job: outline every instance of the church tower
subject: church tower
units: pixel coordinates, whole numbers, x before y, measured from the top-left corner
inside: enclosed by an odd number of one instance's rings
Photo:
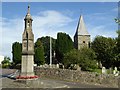
[[[84,47],[88,47],[86,48],[90,47],[90,37],[89,33],[88,33],[86,28],[85,25],[83,18],[83,16],[81,15],[79,20],[76,32],[74,36],[74,47],[79,50]]]
[[[33,20],[30,14],[30,6],[28,6],[28,11],[26,15],[24,20],[25,22],[25,27],[22,37],[22,59],[21,72],[21,76],[25,76],[26,77],[30,76],[34,76],[34,35],[32,31],[32,22]]]

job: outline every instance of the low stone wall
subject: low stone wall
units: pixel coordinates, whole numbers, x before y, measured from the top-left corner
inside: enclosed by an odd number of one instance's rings
[[[35,74],[41,77],[46,77],[56,79],[66,80],[69,81],[74,81],[84,83],[93,84],[97,84],[109,87],[119,87],[120,83],[119,85],[120,80],[120,76],[114,77],[116,76],[110,75],[105,75],[92,72],[86,72],[74,70],[62,69],[57,69],[45,68],[35,67]]]

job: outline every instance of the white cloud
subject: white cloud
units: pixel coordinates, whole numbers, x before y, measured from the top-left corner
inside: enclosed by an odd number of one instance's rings
[[[65,26],[69,24],[69,23],[73,21],[72,20],[71,18],[67,16],[62,13],[52,10],[47,10],[49,11],[43,11],[37,14],[38,15],[34,15],[32,16],[33,18],[33,31],[35,38],[35,42],[36,40],[36,39],[43,36],[47,36],[48,35],[54,37],[55,39],[58,31],[62,31],[65,30]],[[19,18],[10,19],[4,18],[4,17],[3,15],[2,22],[2,49],[1,53],[4,55],[10,56],[11,58],[12,52],[11,54],[12,48],[12,43],[16,41],[21,42],[22,40],[22,34],[24,30],[24,18],[21,18],[17,17]]]
[[[11,54],[12,50],[12,42],[13,44],[16,40],[17,41],[21,42],[22,38],[21,34],[22,36],[23,26],[23,19],[18,18],[14,19],[10,19],[4,18],[2,20],[2,50],[1,51],[2,55],[6,56],[10,56],[11,58],[12,52]]]
[[[114,30],[110,30],[106,27],[108,26],[102,25],[96,26],[90,25],[89,24],[87,28],[89,28],[89,31],[91,32],[89,32],[91,36],[92,42],[97,35],[98,35],[106,37],[110,37],[114,38],[117,37],[117,34],[115,30],[113,31]]]
[[[109,12],[93,13],[88,15],[84,15],[86,16],[85,20],[87,21],[86,24],[86,26],[91,36],[92,41],[94,39],[96,35],[101,35],[106,37],[110,37],[114,38],[118,36],[117,35],[116,31],[118,26],[117,25],[114,20],[114,19],[116,16],[112,14],[110,14],[114,9],[115,11],[115,8]]]
[[[56,34],[55,33],[60,30],[60,27],[61,29],[64,25],[64,27],[71,22],[72,22],[72,19],[71,18],[66,16],[59,12],[55,11],[51,10],[53,11],[44,11],[39,13],[38,16],[33,16],[34,20],[33,24],[33,28],[36,35],[35,34],[36,38],[43,36],[49,35],[55,38],[56,38]]]

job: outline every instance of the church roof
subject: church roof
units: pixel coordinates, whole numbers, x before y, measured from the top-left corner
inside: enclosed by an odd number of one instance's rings
[[[83,16],[81,14],[78,24],[76,34],[79,35],[90,35],[87,30],[85,26],[84,19],[83,21]]]

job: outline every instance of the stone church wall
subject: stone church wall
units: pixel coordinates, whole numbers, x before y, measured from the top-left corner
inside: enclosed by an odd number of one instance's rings
[[[90,40],[90,36],[83,35],[85,36],[78,36],[78,48],[79,50],[84,47],[89,47]]]
[[[120,76],[116,77],[112,75],[106,75],[90,72],[86,72],[74,70],[62,69],[56,69],[52,68],[54,69],[49,68],[45,68],[35,67],[35,74],[39,76],[41,77],[39,78],[46,77],[54,79],[57,79],[69,81],[73,81],[83,83],[93,84],[100,85],[108,87],[116,87],[120,86],[118,84],[120,81]]]

